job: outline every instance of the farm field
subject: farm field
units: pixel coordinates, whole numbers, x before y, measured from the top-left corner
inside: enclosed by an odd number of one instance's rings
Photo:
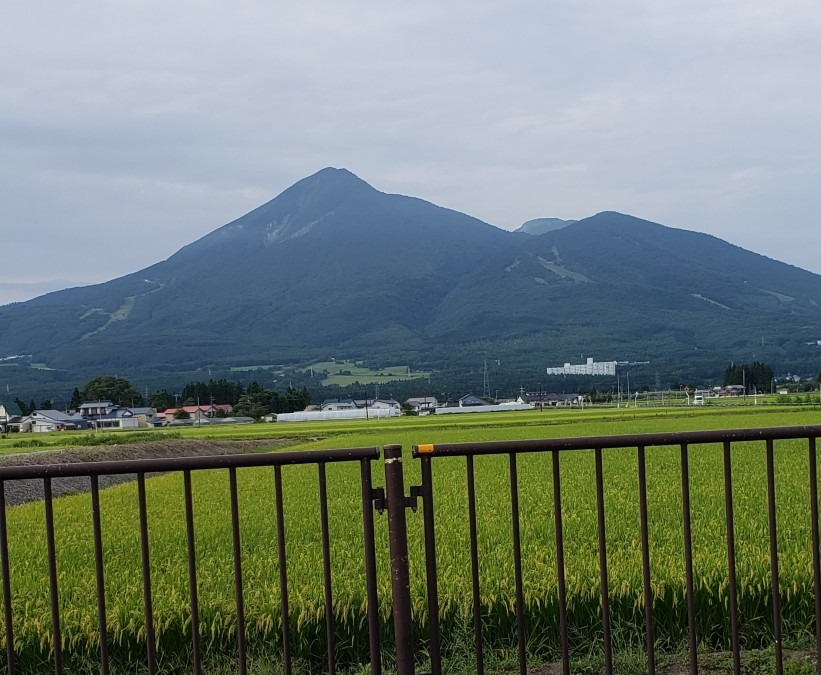
[[[292,438],[290,449],[361,447],[397,443],[406,447],[406,485],[420,483],[419,464],[409,458],[411,444],[498,440],[809,424],[821,423],[821,409],[759,406],[731,409],[622,409],[531,412],[344,422],[174,429],[171,433],[184,438]],[[317,473],[316,466],[283,468],[289,587],[295,653],[306,664],[321,664],[324,652],[324,609]],[[558,649],[551,457],[526,454],[518,460],[528,648],[537,660],[555,660]],[[182,475],[168,474],[147,480],[154,606],[158,641],[166,671],[185,661],[190,642]],[[572,451],[560,458],[571,649],[587,654],[601,641],[593,453]],[[726,544],[721,447],[692,447],[690,465],[699,637],[705,649],[727,650],[730,629],[726,612]],[[771,640],[765,459],[763,444],[739,444],[733,454],[740,612],[744,648],[766,646]],[[193,473],[202,639],[214,659],[232,652],[235,634],[228,472],[223,470]],[[686,636],[678,448],[652,448],[646,454],[657,645],[663,650],[679,650]],[[128,673],[142,657],[144,637],[136,485],[127,483],[101,492],[110,650]],[[643,617],[635,450],[604,451],[605,494],[614,639],[620,650],[641,649]],[[509,479],[506,457],[476,458],[480,575],[485,635],[489,649],[503,656],[515,647]],[[238,473],[248,643],[275,657],[280,644],[279,582],[271,469],[240,469]],[[338,658],[346,664],[362,663],[367,653],[359,466],[336,464],[327,467]],[[779,442],[776,447],[779,551],[786,638],[803,641],[812,632],[813,606],[806,442]],[[441,618],[448,652],[469,650],[472,620],[465,459],[444,457],[433,462]],[[47,671],[50,622],[43,506],[39,503],[7,509],[16,649],[24,672]],[[90,496],[76,495],[54,501],[64,645],[75,666],[95,657],[97,636]],[[422,516],[408,512],[412,603],[420,637],[426,620]],[[375,517],[381,618],[388,637],[391,606],[386,521]],[[373,466],[374,485],[385,484],[380,461]],[[4,439],[0,451],[19,452],[11,440]],[[45,435],[59,447],[60,435]]]
[[[407,365],[399,365],[387,366],[380,369],[372,369],[351,361],[326,361],[312,364],[311,368],[315,375],[325,375],[322,384],[326,386],[337,385],[344,387],[358,382],[362,384],[385,384],[392,381],[402,381],[426,378],[430,373],[426,371],[411,371]]]

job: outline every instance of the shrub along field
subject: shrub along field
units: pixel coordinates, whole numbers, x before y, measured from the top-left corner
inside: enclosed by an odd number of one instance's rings
[[[297,439],[292,449],[354,447],[401,443],[406,449],[406,484],[419,484],[419,464],[408,456],[414,443],[478,441],[819,423],[819,409],[707,410],[554,411],[315,424],[174,430],[174,434],[244,438],[286,436]],[[153,592],[157,636],[163,671],[186,670],[190,631],[182,475],[168,474],[147,480]],[[290,607],[294,654],[319,670],[324,656],[324,608],[317,470],[315,466],[283,468]],[[550,660],[558,655],[551,457],[531,454],[518,459],[528,649],[537,659]],[[571,452],[560,458],[571,649],[585,655],[601,643],[594,465],[593,452]],[[646,454],[656,637],[660,649],[678,650],[687,638],[678,448],[652,448]],[[740,612],[744,648],[767,645],[772,637],[764,444],[735,445],[733,461]],[[275,657],[282,645],[272,469],[238,470],[247,635],[253,650]],[[644,640],[636,450],[604,451],[605,492],[611,601],[616,648],[637,649]],[[214,658],[232,650],[236,640],[228,471],[195,472],[193,476],[202,641]],[[145,652],[136,484],[126,484],[101,491],[110,650],[121,667],[131,673]],[[726,540],[721,447],[692,447],[690,463],[699,638],[706,649],[728,649]],[[507,457],[476,458],[482,612],[488,648],[503,654],[516,648],[509,480]],[[779,557],[786,638],[804,641],[813,629],[813,608],[807,442],[780,442],[775,446]],[[349,666],[367,660],[363,543],[358,463],[327,468],[338,658]],[[472,619],[465,459],[443,458],[433,461],[440,604],[446,651],[469,651]],[[63,639],[69,663],[78,671],[95,659],[98,646],[90,496],[76,495],[54,501]],[[7,509],[16,651],[23,671],[48,670],[50,618],[43,505],[38,503]],[[412,599],[418,636],[423,638],[426,615],[422,510],[408,514]],[[375,516],[381,618],[387,645],[391,607],[386,518]],[[376,462],[373,473],[374,485],[385,484],[382,463]]]

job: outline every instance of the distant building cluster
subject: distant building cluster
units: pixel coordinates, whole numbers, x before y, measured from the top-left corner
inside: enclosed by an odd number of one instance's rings
[[[253,418],[241,417],[229,417],[233,406],[226,404],[188,405],[168,409],[163,412],[150,407],[124,407],[107,400],[84,403],[75,410],[65,412],[51,409],[38,409],[25,416],[17,404],[0,402],[0,432],[14,431],[21,432],[42,432],[111,429],[144,429],[164,426],[218,424],[254,422]],[[186,412],[186,419],[181,419],[180,410]]]
[[[587,358],[586,363],[582,364],[574,364],[566,363],[560,367],[548,367],[546,371],[548,375],[579,375],[602,376],[610,375],[615,377],[617,361],[596,362],[591,358]]]

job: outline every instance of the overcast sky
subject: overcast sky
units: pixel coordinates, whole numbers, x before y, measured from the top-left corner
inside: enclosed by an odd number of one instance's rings
[[[4,0],[0,9],[0,304],[27,299],[52,289],[109,280],[166,258],[179,248],[270,199],[296,181],[326,166],[346,167],[382,191],[415,195],[510,230],[536,217],[581,218],[603,210],[621,211],[672,226],[710,233],[751,250],[821,273],[821,9],[817,0],[623,0],[617,3],[582,0],[357,2],[118,0],[108,1]]]

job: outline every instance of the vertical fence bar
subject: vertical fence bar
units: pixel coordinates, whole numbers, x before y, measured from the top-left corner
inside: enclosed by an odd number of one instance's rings
[[[283,658],[285,675],[291,675],[292,669],[292,661],[290,645],[290,625],[288,592],[284,514],[282,480],[282,467],[278,465],[274,467],[275,483],[276,518],[278,550],[278,559],[280,579],[282,635],[283,643]]]
[[[643,578],[643,591],[645,608],[647,667],[649,675],[656,675],[655,663],[653,613],[653,596],[651,582],[651,572],[650,563],[646,473],[646,452],[644,446],[638,446],[638,470],[641,537],[641,546]]]
[[[240,675],[246,675],[247,669],[244,601],[242,575],[241,548],[240,525],[236,467],[229,467],[229,475],[232,535],[232,541],[234,572],[235,598],[237,617],[237,632],[238,666]]]
[[[323,562],[323,576],[325,611],[328,673],[332,675],[336,672],[335,663],[334,618],[331,571],[331,558],[329,532],[329,524],[327,492],[326,466],[324,462],[318,462],[318,469],[321,531]]]
[[[6,662],[9,675],[15,673],[15,663],[12,604],[11,591],[6,509],[5,486],[5,481],[0,479],[0,508],[2,512],[0,516],[0,563],[2,567],[3,606],[5,631],[6,651]]]
[[[92,513],[95,559],[95,568],[98,614],[98,619],[100,638],[100,661],[101,675],[109,675],[109,662],[107,644],[107,627],[106,602],[104,576],[104,564],[102,542],[100,501],[99,496],[99,483],[98,476],[92,475],[91,480]]]
[[[410,598],[406,518],[406,505],[402,459],[402,447],[398,445],[384,445],[386,492],[390,552],[394,627],[397,675],[414,675],[415,669],[413,655],[412,628],[412,612]]]
[[[595,448],[596,487],[597,501],[597,522],[599,557],[603,639],[604,643],[605,671],[606,675],[612,675],[613,671],[612,648],[612,639],[610,623],[609,598],[609,582],[607,562],[604,494],[602,448]]]
[[[526,644],[524,610],[520,530],[518,484],[516,453],[509,453],[512,525],[515,584],[518,654],[519,671],[521,675],[526,675],[527,671]]]
[[[201,675],[202,671],[200,636],[198,589],[196,565],[195,534],[194,527],[191,470],[184,470],[184,492],[188,573],[191,614],[192,648],[192,667],[195,675]]]
[[[371,467],[371,460],[361,459],[360,464],[363,528],[364,566],[365,566],[369,649],[372,675],[382,675],[379,630],[378,600],[376,586],[376,571],[373,494]]]
[[[695,605],[693,571],[690,490],[688,444],[682,443],[680,447],[682,507],[686,585],[686,594],[688,618],[688,646],[690,671],[691,675],[698,675],[697,640],[695,625]]]
[[[569,663],[568,631],[567,626],[566,594],[563,526],[561,499],[561,487],[559,457],[559,450],[552,450],[552,467],[556,553],[560,633],[562,665],[562,671],[564,675],[570,675]]]
[[[779,583],[779,574],[777,544],[776,515],[776,502],[774,468],[774,443],[772,439],[767,439],[766,448],[769,537],[772,584],[773,614],[773,623],[775,647],[776,675],[783,675],[784,668],[783,663],[783,653],[781,615],[781,603]]]
[[[816,662],[816,670],[821,675],[821,561],[819,557],[819,526],[817,472],[816,439],[813,437],[809,439],[808,448],[811,515],[811,536],[813,556],[813,569],[815,616]]]
[[[741,675],[738,621],[737,590],[736,585],[736,563],[734,529],[733,499],[731,453],[731,444],[728,440],[723,443],[724,474],[725,488],[725,506],[727,537],[728,575],[728,585],[731,631],[731,646],[733,658],[733,675]]]
[[[47,477],[43,479],[44,485],[44,494],[47,548],[49,575],[49,585],[51,606],[52,628],[52,642],[55,674],[63,673],[62,644],[60,621],[57,570],[53,510],[52,479]]]
[[[472,590],[473,618],[476,659],[476,669],[477,675],[484,675],[483,643],[482,634],[481,605],[478,557],[478,544],[476,510],[475,478],[474,471],[474,458],[469,454],[466,458],[467,464],[467,477],[470,543]]]
[[[441,675],[442,671],[438,592],[433,493],[433,484],[431,458],[424,455],[421,459],[422,489],[425,549],[429,623],[429,652],[431,663],[431,675]]]
[[[138,491],[141,551],[146,639],[147,663],[149,675],[156,675],[156,653],[152,597],[150,563],[145,480],[145,474],[141,472],[138,476]]]

